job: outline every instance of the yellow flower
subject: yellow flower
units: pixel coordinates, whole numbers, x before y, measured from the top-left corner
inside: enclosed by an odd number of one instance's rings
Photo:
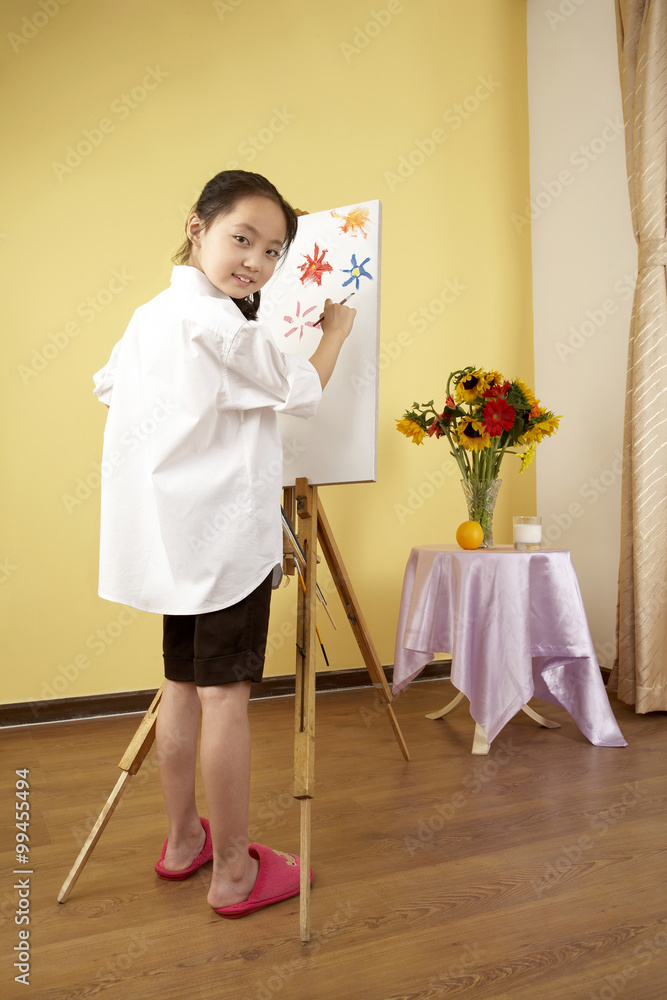
[[[455,391],[455,399],[457,403],[464,402],[473,402],[478,396],[481,397],[486,390],[487,386],[483,371],[480,369],[470,372],[461,379],[458,384]]]
[[[520,473],[523,473],[533,460],[535,455],[537,446],[536,443],[532,443],[521,456],[521,462]]]
[[[504,376],[496,370],[485,373],[486,388],[489,389],[495,386],[502,386],[505,381]]]
[[[519,389],[523,395],[528,406],[534,407],[538,402],[532,390],[530,389],[525,381],[521,379],[516,379],[515,384]]]
[[[483,422],[470,417],[464,417],[460,422],[458,429],[458,438],[461,445],[468,450],[473,451],[479,451],[489,446],[491,439],[489,434],[485,431]]]
[[[551,415],[540,421],[537,426],[541,428],[543,432],[543,436],[551,436],[559,428],[559,420],[561,419],[561,415]]]
[[[409,418],[404,418],[396,421],[397,429],[414,443],[418,445],[422,443],[426,432],[418,423]]]
[[[558,429],[560,416],[550,415],[530,426],[520,438],[518,442],[522,445],[528,445],[540,443],[544,436],[551,436]]]

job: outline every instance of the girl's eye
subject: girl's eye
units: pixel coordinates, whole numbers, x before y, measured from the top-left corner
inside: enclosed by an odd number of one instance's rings
[[[243,236],[244,235],[237,234],[234,238],[241,243],[248,243],[247,237]]]
[[[280,251],[273,249],[269,249],[271,250],[267,251],[269,255],[271,255],[274,259],[278,259],[280,255]]]

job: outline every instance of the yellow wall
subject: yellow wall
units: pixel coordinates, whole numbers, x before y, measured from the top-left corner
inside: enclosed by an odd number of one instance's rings
[[[169,284],[170,254],[180,241],[184,214],[209,176],[232,164],[266,174],[295,205],[311,212],[364,199],[381,198],[384,218],[379,483],[325,488],[320,493],[383,662],[391,664],[403,569],[412,544],[450,540],[465,512],[460,485],[442,441],[415,447],[397,434],[393,422],[414,399],[442,399],[449,370],[472,363],[533,379],[530,242],[509,221],[529,195],[525,4],[514,0],[331,2],[236,0],[215,3],[114,0],[6,0],[0,12],[4,49],[6,159],[0,244],[9,296],[2,384],[5,447],[0,582],[3,611],[3,703],[157,687],[161,679],[160,617],[128,612],[96,595],[100,452],[106,410],[92,396],[92,373],[103,365],[135,308]],[[274,596],[267,675],[293,672],[294,583]],[[516,459],[506,459],[496,521],[496,540],[509,542],[511,512],[534,510],[533,473],[518,478]],[[336,597],[331,598],[339,632],[320,622],[332,669],[362,665]]]

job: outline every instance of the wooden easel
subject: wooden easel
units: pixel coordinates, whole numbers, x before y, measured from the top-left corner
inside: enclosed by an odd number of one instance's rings
[[[113,790],[85,842],[58,895],[58,902],[64,903],[68,897],[122,796],[131,776],[137,773],[154,742],[158,706],[161,699],[164,686],[164,681],[156,694],[118,765],[122,772]]]
[[[294,510],[299,518],[298,540],[306,559],[304,569],[305,591],[298,589],[293,796],[301,801],[300,840],[301,872],[300,903],[300,939],[305,944],[310,938],[310,858],[311,804],[314,786],[315,712],[317,564],[317,542],[319,542],[372,681],[385,708],[403,756],[408,761],[410,756],[391,704],[392,694],[323,509],[318,499],[317,487],[310,485],[306,479],[298,479],[295,486],[284,490],[284,508],[291,524],[295,525]],[[58,895],[58,901],[64,904],[123,794],[131,776],[137,773],[154,742],[158,708],[164,686],[163,682],[119,763],[122,773],[91,831]],[[284,548],[284,566],[287,573],[294,573],[294,553],[287,543]]]
[[[301,865],[300,912],[300,938],[303,943],[309,942],[310,906],[310,879],[311,805],[314,787],[316,652],[317,648],[316,624],[317,544],[319,542],[373,684],[383,702],[404,759],[409,760],[409,753],[391,704],[392,694],[327,519],[319,499],[317,487],[309,484],[307,479],[297,479],[295,488],[284,489],[284,508],[291,523],[295,525],[294,508],[299,518],[298,540],[306,558],[305,572],[305,593],[299,588],[298,599],[295,710],[294,775],[293,796],[301,801],[300,849]],[[288,549],[285,569],[292,572]]]

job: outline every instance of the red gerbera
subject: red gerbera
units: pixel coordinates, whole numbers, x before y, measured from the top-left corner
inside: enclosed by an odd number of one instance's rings
[[[492,436],[499,436],[504,430],[508,430],[513,426],[515,418],[515,410],[505,399],[499,398],[492,398],[485,404],[482,416],[486,432]]]
[[[451,421],[451,416],[444,411],[434,419],[428,428],[428,435],[432,437],[440,438],[445,433],[440,422],[441,421],[447,424]]]
[[[493,398],[505,397],[511,388],[510,382],[506,380],[502,385],[495,385],[483,393],[484,398],[490,399]]]

